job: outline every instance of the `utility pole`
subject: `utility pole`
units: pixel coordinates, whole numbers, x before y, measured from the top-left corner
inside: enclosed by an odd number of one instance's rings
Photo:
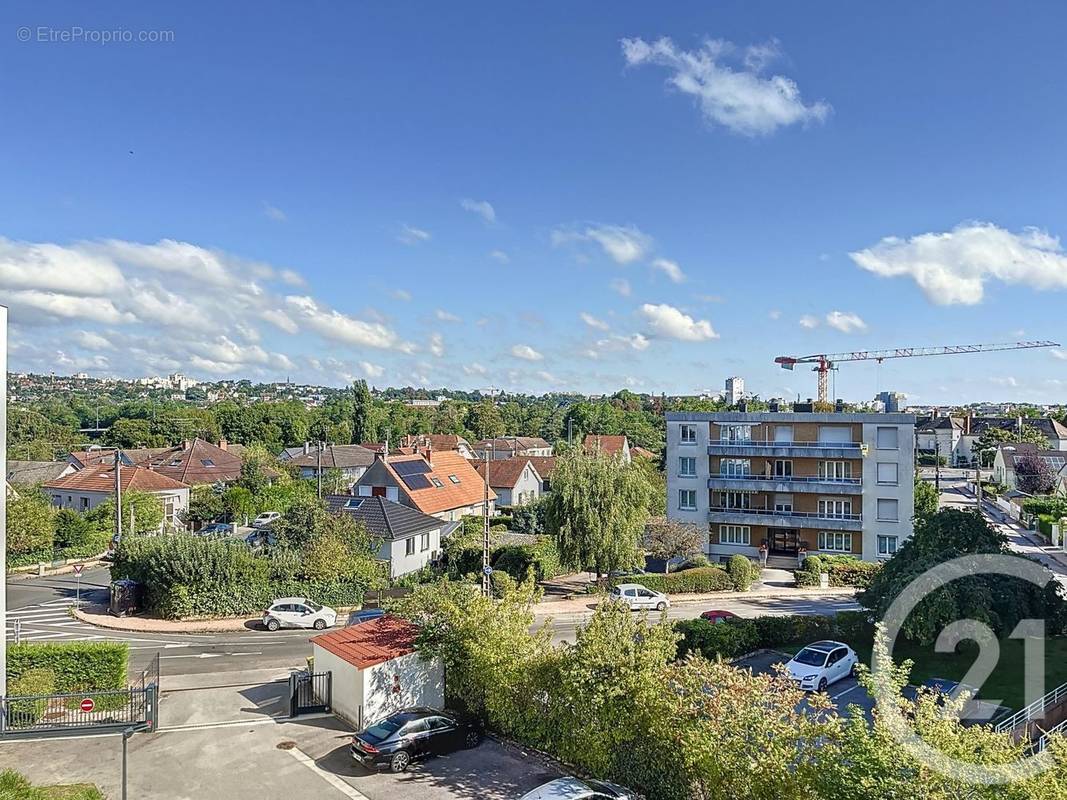
[[[321,501],[322,495],[322,462],[323,442],[320,440],[317,447],[317,496]]]
[[[491,594],[490,539],[489,510],[489,489],[491,454],[493,447],[492,443],[487,443],[485,451],[485,488],[483,514],[483,547],[482,570],[482,593],[488,598]]]
[[[116,448],[114,457],[115,473],[115,533],[116,539],[115,544],[117,545],[121,542],[122,534],[122,503],[121,480],[121,465],[120,450]]]
[[[0,464],[6,465],[7,413],[7,307],[0,304]],[[7,672],[6,667],[7,626],[6,577],[0,591],[0,697],[6,697]],[[0,576],[6,576],[6,490],[0,494]]]
[[[935,487],[940,498],[940,460],[941,444],[935,433]]]

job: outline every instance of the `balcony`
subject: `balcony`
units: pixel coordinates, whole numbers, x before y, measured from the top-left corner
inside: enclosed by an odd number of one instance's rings
[[[862,494],[861,478],[827,478],[815,476],[771,476],[755,474],[720,474],[709,477],[707,483],[709,489],[724,491],[741,490],[784,493],[803,492],[854,495]]]
[[[851,458],[856,459],[862,458],[864,454],[864,444],[859,442],[779,441],[750,439],[752,440],[713,440],[708,446],[708,454],[722,456],[768,456],[785,458],[794,457],[807,457],[833,459]]]
[[[764,525],[772,527],[829,530],[858,531],[862,530],[862,514],[857,514],[806,512],[784,512],[766,508],[740,508],[710,507],[708,513],[709,522],[729,524],[754,525]]]

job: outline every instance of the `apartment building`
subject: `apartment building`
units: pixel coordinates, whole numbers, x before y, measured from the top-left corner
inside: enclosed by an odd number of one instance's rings
[[[706,552],[711,560],[723,560],[738,553],[757,558],[761,542],[767,545],[772,564],[792,565],[803,548],[810,554],[847,554],[871,561],[890,557],[912,532],[915,424],[914,415],[878,413],[738,412],[698,413],[667,413],[667,516],[707,528]]]

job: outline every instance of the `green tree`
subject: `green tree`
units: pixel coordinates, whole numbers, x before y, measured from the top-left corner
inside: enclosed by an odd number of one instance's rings
[[[7,508],[7,550],[14,554],[19,554],[52,549],[54,540],[56,511],[47,498],[38,491],[25,491],[15,498],[9,498]]]
[[[164,519],[163,501],[160,496],[146,492],[128,491],[122,494],[122,529],[124,534],[134,533],[138,534],[153,533],[160,530]],[[105,530],[114,530],[115,502],[113,494],[91,511],[88,515],[93,522]]]
[[[705,531],[696,525],[661,517],[654,519],[650,519],[646,526],[645,546],[653,557],[667,561],[666,572],[670,570],[670,560],[676,558],[687,558],[702,550],[705,539]]]
[[[914,514],[916,522],[924,521],[936,514],[939,508],[939,499],[937,490],[933,483],[923,480],[917,473],[914,480]]]
[[[991,466],[998,448],[1001,444],[1022,443],[1033,444],[1040,448],[1048,448],[1048,440],[1041,431],[1031,425],[1023,424],[1020,430],[1015,427],[1003,428],[992,426],[985,428],[975,443],[973,450],[977,452],[983,466]]]
[[[487,398],[470,407],[467,417],[466,426],[477,440],[487,439],[502,436],[506,432],[503,419],[498,409],[491,399]]]
[[[70,509],[62,509],[57,512],[55,519],[55,540],[54,545],[56,549],[84,547],[95,541],[103,543],[108,540],[108,531],[94,519]]]
[[[548,495],[546,530],[556,537],[562,562],[573,569],[591,568],[598,576],[613,569],[630,569],[639,559],[638,541],[648,516],[649,484],[636,466],[623,464],[617,459],[574,452],[558,458],[552,481],[552,492]]]
[[[215,484],[202,484],[191,487],[189,506],[185,518],[197,528],[219,519],[227,513],[224,500],[225,487]]]
[[[352,395],[351,443],[355,444],[374,441],[375,432],[372,428],[372,415],[373,401],[366,380],[360,379],[352,383]]]

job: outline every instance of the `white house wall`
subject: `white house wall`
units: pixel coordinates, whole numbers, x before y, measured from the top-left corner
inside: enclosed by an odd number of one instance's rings
[[[441,549],[441,528],[429,531],[429,549],[422,551],[421,546],[421,534],[402,539],[383,541],[380,557],[389,561],[390,565],[391,577],[396,578],[419,570],[428,565],[439,553]],[[406,555],[406,543],[409,538],[415,538],[415,552],[411,555]]]
[[[312,644],[315,672],[324,672],[329,671],[332,675],[332,708],[333,712],[355,726],[360,728],[361,710],[363,703],[363,688],[364,684],[362,672],[356,667],[318,645]]]
[[[372,667],[362,671],[363,693],[362,725],[379,719],[404,708],[415,706],[425,706],[440,709],[444,709],[444,673],[442,661],[435,659],[425,661],[415,652]]]

